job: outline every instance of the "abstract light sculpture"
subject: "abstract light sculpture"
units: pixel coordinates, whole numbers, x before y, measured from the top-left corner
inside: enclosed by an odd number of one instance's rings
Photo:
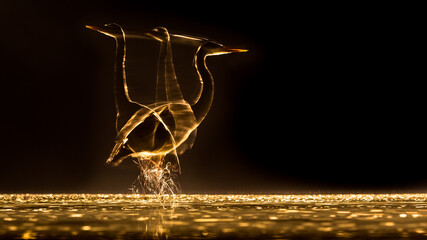
[[[166,28],[158,27],[148,32],[126,31],[117,24],[109,24],[102,26],[88,26],[86,27],[114,38],[116,42],[115,83],[116,127],[117,134],[114,147],[106,162],[117,167],[124,159],[131,159],[138,165],[140,172],[139,176],[131,188],[133,192],[140,193],[173,194],[180,190],[174,179],[180,171],[178,155],[191,148],[196,136],[196,130],[209,111],[213,100],[214,86],[213,78],[206,64],[206,57],[216,55],[248,51],[243,49],[235,49],[226,47],[214,41],[204,38],[179,34],[170,34]],[[127,60],[126,40],[133,38],[150,39],[159,44],[155,93],[155,98],[150,104],[144,104],[132,99],[129,95],[126,70]],[[201,86],[195,99],[191,102],[184,99],[179,82],[175,73],[171,42],[196,46],[193,60],[194,68]]]

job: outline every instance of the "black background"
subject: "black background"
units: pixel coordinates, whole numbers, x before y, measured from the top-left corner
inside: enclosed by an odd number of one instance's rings
[[[425,171],[425,86],[425,42],[421,37],[424,28],[419,28],[421,16],[415,12],[416,6],[294,5],[253,1],[242,4],[212,1],[187,4],[162,2],[155,4],[140,1],[1,1],[0,6],[0,42],[1,118],[0,192],[124,192],[137,175],[135,169],[128,167],[111,168],[103,164],[113,145],[115,134],[114,125],[113,84],[114,40],[86,29],[85,25],[98,25],[114,22],[125,25],[149,28],[164,26],[172,30],[200,34],[231,46],[250,49],[248,53],[214,57],[207,62],[215,78],[216,95],[211,111],[200,127],[194,148],[180,157],[182,170],[180,182],[184,193],[249,193],[425,191],[427,182]]]

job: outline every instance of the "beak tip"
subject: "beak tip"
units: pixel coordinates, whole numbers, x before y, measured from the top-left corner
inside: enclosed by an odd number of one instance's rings
[[[86,28],[89,29],[97,31],[99,31],[99,27],[94,26],[90,25],[85,25]]]
[[[225,50],[230,53],[237,53],[246,52],[249,50],[247,49],[235,48],[227,46],[224,46]]]
[[[116,38],[115,37],[121,34],[121,31],[113,28],[111,28],[108,26],[107,25],[103,26],[85,25],[86,28],[89,29],[96,31],[108,36]]]
[[[241,53],[250,51],[247,49],[228,49],[232,52]]]

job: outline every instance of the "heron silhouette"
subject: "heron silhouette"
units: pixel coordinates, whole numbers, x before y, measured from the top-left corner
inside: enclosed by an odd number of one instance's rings
[[[166,28],[160,27],[155,28],[151,31],[141,34],[130,31],[124,31],[118,24],[109,24],[102,26],[86,26],[86,27],[114,38],[116,42],[115,83],[116,126],[117,134],[114,147],[106,162],[115,166],[119,165],[124,159],[142,157],[149,160],[156,166],[160,168],[165,155],[172,153],[179,155],[192,146],[196,135],[196,130],[208,113],[213,102],[214,90],[214,80],[206,64],[206,58],[209,56],[248,51],[243,49],[228,48],[221,44],[204,38],[180,34],[169,34]],[[129,95],[126,79],[126,40],[128,36],[150,39],[160,42],[160,48],[158,60],[156,86],[156,98],[153,103],[145,105],[131,99]],[[193,59],[195,70],[202,86],[195,100],[191,103],[187,102],[182,95],[175,71],[172,57],[171,40],[176,42],[198,46]]]

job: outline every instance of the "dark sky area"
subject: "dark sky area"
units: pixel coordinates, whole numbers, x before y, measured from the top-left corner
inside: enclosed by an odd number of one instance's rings
[[[115,133],[114,125],[115,111],[113,103],[114,40],[87,29],[84,25],[100,25],[113,22],[146,29],[163,26],[171,30],[202,35],[231,46],[250,49],[247,53],[213,57],[207,62],[215,79],[215,98],[210,112],[199,128],[195,146],[180,157],[182,172],[180,181],[184,193],[255,193],[336,192],[427,191],[427,177],[425,173],[426,149],[425,86],[425,45],[418,26],[421,16],[407,13],[405,9],[367,6],[279,5],[247,1],[243,5],[213,1],[191,5],[159,3],[149,4],[138,1],[1,1],[0,6],[0,44],[1,120],[0,193],[23,192],[39,193],[84,192],[112,192],[125,193],[138,172],[131,165],[115,168],[104,165],[114,143]]]

